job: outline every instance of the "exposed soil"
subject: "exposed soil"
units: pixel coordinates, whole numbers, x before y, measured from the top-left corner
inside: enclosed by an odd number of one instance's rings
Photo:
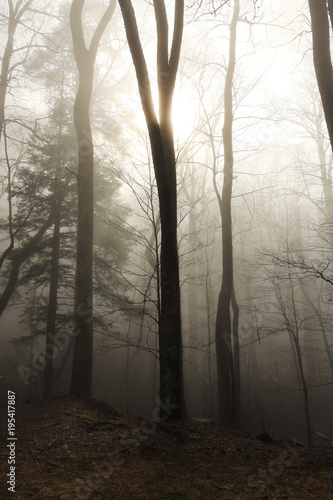
[[[117,412],[107,403],[94,400],[79,401],[68,398],[63,398],[52,401],[18,405],[16,411],[16,432],[17,440],[15,445],[16,463],[15,475],[16,483],[15,493],[8,491],[5,476],[9,473],[7,439],[7,406],[1,404],[1,469],[0,499],[14,498],[18,500],[35,499],[113,499],[117,500],[136,499],[189,499],[277,499],[333,499],[333,445],[304,448],[293,443],[273,442],[264,434],[259,440],[233,430],[217,428],[209,422],[191,421],[180,423],[165,422],[161,424]]]

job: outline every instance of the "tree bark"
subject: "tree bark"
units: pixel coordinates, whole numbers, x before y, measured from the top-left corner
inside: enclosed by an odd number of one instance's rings
[[[233,376],[232,380],[233,394],[233,421],[236,428],[241,428],[241,385],[240,362],[240,355],[239,332],[239,307],[237,303],[235,292],[233,287],[231,301],[233,316],[232,335],[233,333]]]
[[[333,30],[333,0],[328,0],[328,10],[330,18],[331,23],[331,27]]]

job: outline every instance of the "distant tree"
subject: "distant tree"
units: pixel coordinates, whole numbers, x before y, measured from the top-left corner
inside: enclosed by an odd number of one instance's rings
[[[20,119],[17,105],[15,115],[6,118],[6,102],[8,98],[15,96],[18,85],[19,78],[24,74],[24,65],[35,48],[42,43],[40,36],[46,18],[47,2],[40,3],[39,9],[33,9],[33,0],[3,0],[0,5],[1,17],[1,29],[4,35],[4,44],[3,51],[0,55],[1,64],[0,71],[0,139],[4,147],[4,154],[7,173],[4,175],[2,195],[6,193],[8,200],[8,214],[7,229],[3,230],[8,233],[8,244],[0,257],[0,269],[7,258],[11,253],[15,245],[16,232],[12,229],[12,221],[13,209],[11,197],[11,189],[14,176],[17,167],[25,150],[24,141],[22,137],[22,133],[18,131],[18,124],[24,128],[32,130],[34,126],[26,118]],[[14,139],[10,139],[9,129],[12,122]],[[16,159],[12,158],[14,150],[17,155]],[[25,107],[21,106],[24,114]],[[38,23],[38,29],[35,28]]]
[[[231,208],[233,177],[233,166],[234,162],[233,153],[233,79],[236,61],[235,51],[236,47],[236,32],[240,9],[239,0],[235,0],[232,20],[230,26],[229,61],[226,76],[224,94],[224,121],[223,128],[224,166],[222,195],[219,194],[215,178],[214,185],[219,204],[222,223],[222,283],[218,303],[216,322],[216,343],[217,365],[218,399],[218,419],[220,424],[227,426],[235,425],[237,420],[236,411],[236,404],[239,412],[239,399],[237,395],[240,381],[238,364],[234,366],[233,359],[233,336],[238,334],[231,322],[231,308],[232,306],[236,320],[238,308],[234,293],[232,225]],[[234,347],[238,351],[238,339],[235,338]]]
[[[56,212],[53,225],[41,240],[33,254],[22,265],[15,292],[23,307],[22,323],[33,331],[33,335],[19,338],[14,343],[25,344],[45,337],[45,346],[40,353],[40,361],[44,363],[44,397],[50,397],[54,378],[63,364],[72,346],[70,331],[73,321],[73,293],[75,273],[77,199],[75,171],[77,167],[73,135],[67,135],[64,131],[59,145],[57,135],[41,144],[32,141],[27,158],[28,166],[20,167],[13,194],[17,209],[14,219],[14,228],[24,220],[24,227],[18,237],[18,243],[37,227],[47,214],[50,204],[56,204]],[[126,220],[127,211],[120,207],[115,208],[115,202],[120,185],[113,171],[107,168],[101,161],[97,161],[94,176],[94,182],[98,200],[95,211],[94,260],[95,273],[94,282],[96,308],[95,327],[105,340],[112,334],[115,321],[111,319],[116,312],[117,319],[128,306],[126,296],[126,282],[121,279],[118,269],[126,257],[129,246],[124,240],[119,219]],[[62,345],[67,348],[62,351],[58,348]],[[38,301],[34,295],[33,291],[37,292]],[[27,213],[31,213],[31,218],[27,219]]]
[[[299,307],[297,293],[297,280],[294,279],[295,275],[294,268],[288,263],[288,257],[283,265],[279,259],[273,256],[272,259],[273,267],[271,277],[273,288],[276,295],[277,303],[278,318],[276,322],[276,328],[272,328],[272,333],[278,334],[285,332],[289,337],[296,370],[302,395],[303,417],[304,415],[306,443],[310,446],[312,440],[309,401],[309,390],[305,372],[304,352],[304,346],[302,346],[302,330],[305,319],[302,315],[303,310]],[[287,255],[290,249],[287,246]]]
[[[16,209],[13,219],[13,229],[21,228],[17,235],[17,244],[23,247],[25,241],[48,220],[48,213],[54,210],[54,217],[52,222],[36,244],[33,250],[22,263],[14,292],[19,295],[19,286],[26,290],[33,282],[33,288],[40,290],[49,290],[49,298],[44,303],[44,292],[40,293],[40,301],[43,305],[38,308],[34,339],[41,333],[46,334],[46,344],[48,348],[48,362],[44,371],[46,392],[49,393],[52,381],[52,358],[49,354],[53,349],[53,343],[56,332],[56,320],[58,305],[58,281],[63,284],[62,275],[67,276],[72,266],[64,265],[59,266],[60,252],[60,246],[66,243],[66,247],[73,247],[73,227],[76,212],[75,193],[75,178],[70,171],[76,166],[72,155],[68,155],[69,148],[73,146],[73,137],[66,134],[61,126],[61,140],[59,144],[59,135],[44,137],[45,142],[36,141],[33,136],[24,161],[29,165],[22,165],[18,170],[12,194]],[[15,261],[15,250],[8,260],[8,271],[11,277],[11,261]],[[71,253],[66,255],[74,259],[74,248]],[[47,325],[41,326],[47,317]],[[67,229],[60,234],[61,227]]]
[[[2,59],[0,81],[0,141],[2,135],[5,116],[5,103],[8,86],[9,86],[13,69],[16,64],[11,67],[11,60],[13,55],[18,49],[14,47],[14,41],[15,33],[24,15],[29,9],[34,0],[17,0],[15,5],[12,0],[8,0],[8,14],[7,35],[7,39]],[[26,45],[22,50],[27,50]],[[21,62],[18,64],[22,64],[22,60]]]

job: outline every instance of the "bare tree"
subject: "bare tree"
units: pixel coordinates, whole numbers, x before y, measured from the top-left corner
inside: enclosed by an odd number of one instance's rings
[[[14,52],[14,38],[16,30],[24,14],[30,7],[33,1],[34,0],[18,0],[15,5],[12,0],[8,0],[8,6],[9,10],[8,21],[7,40],[2,60],[0,82],[0,140],[2,135],[5,116],[5,105],[6,95],[10,79],[10,75],[13,69],[10,65],[12,56]]]
[[[24,246],[16,250],[15,254],[13,254],[9,276],[6,285],[2,294],[0,297],[0,316],[1,316],[14,292],[18,281],[20,270],[22,265],[30,256],[34,254],[42,238],[48,229],[52,226],[55,215],[55,205],[53,205],[47,218],[44,223],[36,233],[28,241]]]
[[[183,411],[182,398],[182,353],[179,267],[177,237],[177,205],[176,162],[171,114],[173,95],[179,62],[183,34],[184,0],[175,0],[175,12],[173,37],[170,52],[169,48],[169,29],[167,12],[164,0],[153,0],[156,21],[157,37],[157,65],[159,100],[159,120],[157,117],[153,102],[152,94],[146,61],[141,42],[135,14],[131,0],[119,0],[130,50],[135,68],[143,109],[149,134],[159,199],[161,227],[161,312],[159,324],[160,384],[160,396],[162,401],[171,405],[173,409],[171,418],[181,418]]]
[[[224,167],[222,196],[220,195],[215,180],[214,185],[219,204],[222,223],[222,250],[223,254],[222,261],[222,283],[219,296],[216,323],[216,343],[217,365],[218,397],[218,420],[221,425],[230,426],[235,424],[235,415],[233,409],[235,394],[233,387],[234,370],[231,344],[230,342],[232,329],[231,318],[231,307],[236,308],[236,301],[233,292],[233,258],[232,225],[231,206],[233,178],[233,139],[232,135],[233,117],[233,79],[236,61],[236,31],[240,8],[239,0],[235,0],[233,15],[230,26],[229,58],[224,91],[224,123],[223,127]]]
[[[14,85],[15,75],[18,71],[26,62],[30,53],[36,46],[36,39],[40,31],[41,25],[35,30],[35,25],[38,21],[38,15],[44,19],[46,13],[32,9],[33,0],[7,0],[7,12],[2,13],[2,16],[5,20],[6,38],[4,49],[1,55],[0,92],[0,142],[2,141],[4,145],[5,161],[7,168],[7,174],[4,178],[4,186],[3,193],[7,192],[8,202],[8,227],[7,231],[9,236],[8,246],[3,252],[0,258],[0,269],[13,250],[15,245],[15,237],[21,228],[13,229],[13,217],[12,194],[13,181],[15,170],[19,166],[25,151],[21,137],[17,142],[19,145],[19,152],[14,162],[10,157],[10,134],[7,133],[11,120],[6,119],[6,100],[8,92]],[[26,27],[27,17],[31,23],[28,23],[30,29],[25,31],[22,35],[22,27]],[[28,129],[32,130],[28,123],[21,124]],[[16,117],[13,121],[19,122]]]

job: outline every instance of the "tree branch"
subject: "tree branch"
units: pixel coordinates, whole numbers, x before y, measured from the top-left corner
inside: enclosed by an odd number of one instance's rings
[[[154,7],[156,23],[157,31],[157,62],[158,80],[168,78],[169,74],[168,53],[168,23],[166,9],[164,0],[154,0]]]

